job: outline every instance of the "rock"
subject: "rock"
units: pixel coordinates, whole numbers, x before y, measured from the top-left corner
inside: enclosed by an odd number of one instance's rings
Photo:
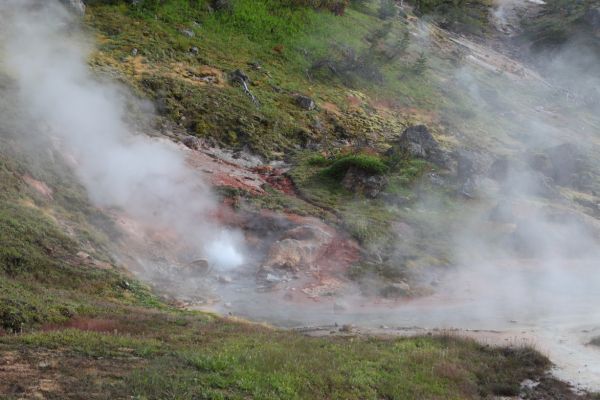
[[[201,140],[193,136],[187,136],[182,140],[182,144],[183,144],[187,147],[193,150],[199,150],[201,147]]]
[[[136,57],[138,53],[138,49],[137,48],[133,48],[131,52],[131,56],[135,57],[135,55]]]
[[[311,240],[315,240],[321,242],[327,241],[331,236],[326,232],[321,229],[311,226],[307,225],[303,225],[286,231],[281,237],[287,239],[304,240],[302,241]]]
[[[551,148],[546,151],[553,168],[551,177],[558,185],[577,187],[581,186],[581,182],[579,178],[583,175],[586,170],[586,162],[584,154],[573,144],[566,143]]]
[[[490,167],[488,174],[489,177],[497,181],[504,181],[508,177],[510,166],[508,159],[505,156],[494,161]]]
[[[358,168],[351,166],[347,171],[341,183],[344,188],[352,192],[361,193],[370,198],[376,198],[384,190],[388,183],[388,180],[385,176],[377,174],[373,174]]]
[[[276,275],[270,273],[266,273],[268,274],[265,277],[265,281],[271,283],[278,283],[282,281],[282,278]]]
[[[272,244],[269,250],[265,261],[259,273],[263,275],[272,271],[281,270],[291,273],[314,268],[318,258],[330,243],[332,239],[330,234],[315,226],[307,226],[294,227],[281,235],[279,240]]]
[[[181,272],[186,275],[191,276],[197,276],[204,275],[210,272],[210,267],[208,261],[203,259],[200,259],[187,264],[181,268]]]
[[[60,2],[64,5],[71,11],[76,14],[80,16],[84,16],[86,11],[86,7],[83,1],[81,0],[60,0]]]
[[[410,294],[410,287],[407,283],[403,282],[393,283],[384,287],[381,291],[381,295],[386,298],[396,298],[406,296]]]
[[[584,16],[584,21],[591,27],[594,32],[598,33],[600,30],[600,6],[590,6],[590,7],[586,12]]]
[[[38,363],[38,368],[41,369],[49,369],[51,367],[51,363],[46,361],[42,361]]]
[[[299,95],[295,97],[295,103],[301,108],[308,111],[314,110],[316,107],[316,105],[313,99],[307,96],[301,95]]]
[[[181,32],[184,36],[186,36],[190,38],[193,38],[195,36],[195,32],[193,30],[189,29],[182,29]]]
[[[446,167],[448,162],[448,158],[446,154],[440,147],[438,143],[433,137],[426,126],[422,125],[416,125],[408,128],[403,132],[401,136],[394,144],[388,153],[391,155],[398,153],[414,158],[421,158],[440,166]]]
[[[191,48],[190,51],[192,54],[197,55],[199,52],[199,48],[195,46]]]
[[[353,332],[355,328],[354,327],[352,324],[344,324],[339,330],[340,332],[349,333]]]
[[[574,144],[566,143],[549,148],[542,153],[528,154],[527,161],[530,167],[544,176],[550,179],[557,185],[580,189],[586,185],[587,171],[585,156]]]
[[[477,185],[475,181],[470,178],[461,184],[458,190],[458,193],[463,196],[469,198],[475,198],[476,196]]]
[[[230,73],[229,74],[229,78],[232,82],[241,84],[250,82],[250,79],[246,73],[239,69],[237,69]]]
[[[218,11],[227,10],[231,8],[231,0],[213,0],[210,2],[210,6],[211,6],[213,10]]]
[[[455,154],[457,165],[456,175],[459,182],[465,182],[473,179],[477,172],[476,164],[472,153],[465,151],[460,151]]]
[[[313,255],[315,248],[310,242],[291,239],[285,239],[275,242],[271,247],[267,259],[266,267],[291,271],[297,271],[304,267],[312,267]]]
[[[233,282],[233,280],[230,276],[224,275],[219,275],[218,277],[218,281],[223,284],[229,284]]]

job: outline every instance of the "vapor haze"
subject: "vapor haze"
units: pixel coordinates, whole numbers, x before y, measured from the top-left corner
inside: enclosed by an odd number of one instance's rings
[[[166,140],[152,139],[143,134],[133,134],[134,129],[127,121],[126,108],[133,97],[116,84],[99,80],[92,75],[87,64],[90,47],[78,27],[78,21],[56,1],[4,0],[0,5],[1,52],[4,67],[17,83],[20,95],[19,102],[28,110],[30,117],[46,127],[41,134],[54,137],[63,153],[71,159],[76,172],[85,186],[93,203],[101,207],[122,211],[146,226],[175,232],[178,241],[191,249],[192,257],[205,258],[216,268],[230,269],[239,266],[243,259],[239,251],[237,234],[209,222],[208,215],[216,205],[209,189],[197,174],[185,165],[185,154],[179,147]]]

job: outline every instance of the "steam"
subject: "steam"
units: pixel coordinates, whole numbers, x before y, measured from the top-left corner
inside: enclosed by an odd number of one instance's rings
[[[495,7],[492,13],[492,21],[495,23],[496,27],[502,30],[510,29],[510,25],[514,22],[518,22],[517,18],[520,17],[519,12],[525,9],[528,4],[545,5],[545,0],[495,0]]]
[[[64,152],[71,155],[76,172],[85,186],[92,201],[98,206],[121,210],[145,226],[175,232],[178,241],[197,252],[192,257],[204,257],[213,265],[222,269],[231,269],[242,265],[243,257],[239,250],[240,235],[209,222],[209,215],[216,205],[209,189],[198,175],[186,166],[184,152],[176,145],[166,140],[152,139],[142,134],[133,134],[134,129],[127,121],[126,113],[132,97],[120,87],[110,82],[101,81],[92,75],[87,64],[89,50],[84,37],[77,29],[77,21],[57,1],[3,0],[0,5],[0,36],[4,66],[16,81],[20,91],[20,101],[34,119],[47,126],[46,131],[58,140]]]

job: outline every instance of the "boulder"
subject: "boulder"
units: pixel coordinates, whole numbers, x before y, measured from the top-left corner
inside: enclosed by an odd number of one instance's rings
[[[446,167],[448,162],[448,158],[446,154],[440,147],[438,143],[425,125],[416,125],[408,128],[403,132],[401,136],[393,145],[389,152],[392,156],[396,153],[414,158],[422,158],[439,166]]]
[[[477,174],[477,166],[475,159],[475,155],[470,152],[464,151],[460,151],[454,154],[457,162],[456,173],[459,194],[469,198],[473,198],[477,189],[477,182],[476,178]]]
[[[579,189],[585,186],[585,179],[587,170],[585,157],[581,151],[574,145],[569,143],[566,143],[546,149],[543,153],[528,154],[527,160],[530,167],[544,176],[551,179],[557,185]]]
[[[301,108],[308,111],[314,110],[316,107],[316,105],[313,99],[307,96],[302,95],[298,95],[295,99],[295,103]]]
[[[235,70],[228,74],[231,81],[231,82],[236,83],[242,84],[246,83],[250,83],[250,79],[247,74],[243,71],[239,69]]]
[[[587,24],[591,27],[594,32],[599,32],[600,30],[600,6],[591,6],[586,12],[584,16],[584,19]]]
[[[384,190],[388,183],[388,179],[382,175],[370,173],[362,169],[351,166],[347,171],[341,183],[344,188],[355,193],[361,193],[370,198],[376,198]]]
[[[508,158],[504,157],[495,160],[492,164],[489,169],[488,174],[489,177],[497,181],[504,181],[508,176],[510,168],[510,164]]]
[[[187,136],[182,140],[182,144],[189,148],[193,150],[199,150],[201,147],[201,141],[197,137],[191,136]]]
[[[395,298],[402,297],[410,295],[410,287],[407,283],[403,282],[393,283],[384,287],[381,291],[381,295],[386,298]]]
[[[460,151],[455,154],[457,165],[456,174],[458,182],[464,182],[475,177],[477,171],[476,164],[474,159],[474,155],[469,152],[464,151]]]
[[[285,232],[271,247],[262,268],[262,272],[266,272],[278,270],[295,273],[301,270],[311,269],[315,266],[317,259],[323,250],[331,242],[331,235],[317,227],[305,225],[293,228]]]
[[[60,0],[60,2],[64,5],[71,11],[80,16],[81,16],[85,15],[86,7],[83,1],[81,0]]]

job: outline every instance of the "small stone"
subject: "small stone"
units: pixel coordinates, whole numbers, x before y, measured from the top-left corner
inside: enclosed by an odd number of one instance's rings
[[[131,52],[131,54],[133,57],[137,56],[138,52],[138,49],[137,48],[133,48]]]
[[[43,361],[38,363],[38,368],[43,369],[48,369],[52,366],[51,365],[50,363],[46,361]]]
[[[194,31],[193,31],[189,29],[185,29],[181,30],[181,33],[186,36],[190,38],[194,37],[195,35]]]
[[[281,282],[282,279],[274,274],[268,273],[266,276],[265,280],[268,282],[273,283],[277,283]]]
[[[195,46],[191,48],[190,51],[192,54],[196,54],[195,55],[199,53],[199,51],[198,47]]]
[[[229,276],[223,275],[219,275],[218,280],[221,283],[225,284],[229,284],[233,282],[232,278]]]
[[[354,330],[354,326],[351,324],[345,324],[340,328],[340,332],[350,333],[351,332]]]

